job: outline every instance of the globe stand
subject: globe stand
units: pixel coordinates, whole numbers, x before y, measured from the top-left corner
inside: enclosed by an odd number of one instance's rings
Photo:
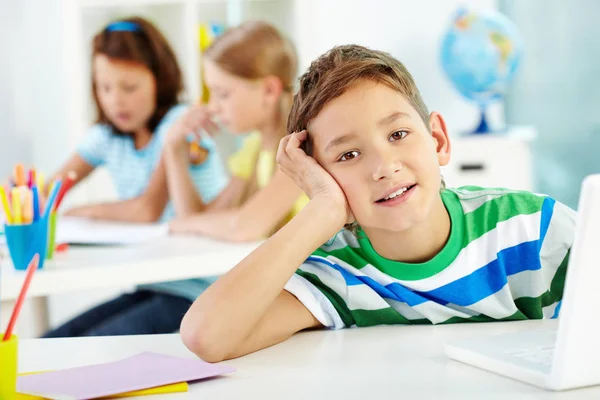
[[[490,133],[491,131],[487,122],[487,121],[484,108],[480,108],[481,112],[480,122],[478,126],[473,133],[476,134],[483,134]]]

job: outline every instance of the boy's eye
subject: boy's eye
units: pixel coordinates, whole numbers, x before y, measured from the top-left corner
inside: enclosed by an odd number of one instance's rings
[[[398,131],[394,132],[390,135],[389,141],[395,141],[403,139],[407,136],[408,132],[403,130]]]
[[[339,159],[339,161],[348,161],[353,159],[359,155],[359,152],[357,151],[351,151],[343,154],[342,155]]]

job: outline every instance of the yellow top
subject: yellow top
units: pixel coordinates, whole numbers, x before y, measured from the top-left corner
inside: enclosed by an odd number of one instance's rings
[[[275,153],[271,151],[261,150],[261,134],[258,132],[253,132],[245,138],[240,149],[229,158],[228,165],[232,175],[245,180],[250,179],[254,173],[254,168],[256,168],[256,176],[258,188],[263,189],[268,185],[275,172]],[[291,220],[309,201],[308,197],[303,193],[295,202],[285,222]]]

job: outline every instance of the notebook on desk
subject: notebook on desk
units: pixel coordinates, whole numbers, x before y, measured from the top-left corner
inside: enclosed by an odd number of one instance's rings
[[[600,174],[587,177],[583,182],[578,211],[574,243],[572,247],[566,276],[563,299],[561,304],[557,330],[515,333],[485,337],[472,338],[447,344],[446,353],[450,358],[547,389],[562,390],[600,384],[600,326],[597,322],[597,315],[600,308]]]
[[[17,384],[17,392],[25,394],[39,396],[50,399],[92,399],[181,382],[195,381],[234,372],[234,368],[220,364],[211,364],[198,359],[188,359],[153,353],[146,352],[115,362],[81,367],[32,375],[18,377]]]
[[[141,243],[168,235],[168,226],[163,224],[122,223],[65,216],[60,216],[56,228],[56,243],[65,243],[79,245],[124,245]]]

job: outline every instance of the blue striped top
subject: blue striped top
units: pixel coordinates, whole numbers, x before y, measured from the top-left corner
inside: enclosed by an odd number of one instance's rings
[[[112,134],[111,128],[104,124],[97,124],[92,127],[78,148],[78,153],[86,162],[95,167],[102,166],[107,169],[120,200],[125,200],[137,197],[143,193],[148,185],[152,175],[159,162],[166,135],[173,124],[188,108],[184,105],[177,105],[169,110],[158,125],[148,145],[141,149],[136,149],[131,137]],[[190,165],[190,174],[199,193],[205,202],[210,202],[227,186],[229,179],[227,170],[214,141],[208,137],[204,137],[199,145],[208,150],[208,157],[201,165]],[[217,277],[202,279],[193,279],[144,285],[140,288],[176,295],[194,301]],[[169,202],[161,217],[161,221],[166,222],[175,216],[174,208]]]

